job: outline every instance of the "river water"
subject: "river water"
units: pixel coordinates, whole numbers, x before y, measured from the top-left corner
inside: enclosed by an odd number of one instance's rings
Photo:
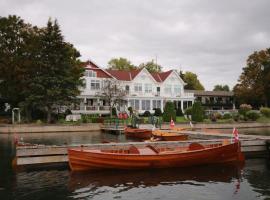
[[[262,199],[270,199],[270,167],[267,159],[254,159],[246,160],[245,166],[209,166],[173,169],[138,171],[112,171],[77,173],[73,173],[67,169],[53,169],[33,170],[17,172],[12,171],[11,167],[11,163],[14,152],[13,141],[13,134],[0,134],[0,200],[9,200],[13,199],[24,200],[38,200],[87,199],[96,200],[125,199],[140,200],[145,199],[153,200],[164,199],[172,200],[181,199],[188,200],[203,199],[207,200],[216,199],[224,200],[233,199],[245,200]],[[26,142],[45,144],[70,144],[93,143],[99,143],[103,141],[126,141],[124,135],[118,136],[96,132],[85,133],[47,133],[23,134],[17,135]]]

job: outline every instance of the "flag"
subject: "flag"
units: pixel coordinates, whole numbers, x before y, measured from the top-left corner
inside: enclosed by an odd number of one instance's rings
[[[235,143],[239,141],[239,134],[237,129],[235,128],[233,129],[233,133],[234,141]]]
[[[171,119],[170,124],[170,128],[173,129],[175,125],[175,124],[172,118]]]

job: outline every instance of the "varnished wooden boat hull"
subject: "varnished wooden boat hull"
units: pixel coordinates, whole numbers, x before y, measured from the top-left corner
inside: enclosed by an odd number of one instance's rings
[[[150,139],[152,135],[152,131],[147,129],[138,129],[126,128],[124,131],[125,135],[128,137],[130,137],[142,139]]]
[[[69,163],[71,170],[76,171],[92,170],[109,169],[127,169],[132,170],[141,169],[164,168],[179,167],[183,167],[199,165],[219,163],[233,162],[242,161],[244,160],[243,156],[240,150],[240,144],[234,143],[230,144],[212,148],[199,150],[196,150],[178,153],[144,155],[138,154],[123,154],[105,153],[96,151],[75,149],[69,149],[68,152],[69,159]]]
[[[169,135],[163,136],[165,135],[159,136],[154,136],[155,138],[159,138],[160,140],[167,141],[181,141],[188,140],[188,135],[182,135],[178,134],[180,135]]]

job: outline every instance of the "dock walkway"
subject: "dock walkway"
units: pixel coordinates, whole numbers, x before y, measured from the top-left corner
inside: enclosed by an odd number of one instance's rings
[[[68,160],[67,151],[68,148],[77,147],[92,149],[97,148],[103,148],[103,149],[116,147],[121,146],[129,146],[133,145],[137,147],[143,147],[150,144],[155,146],[156,145],[161,146],[181,144],[188,144],[193,142],[197,142],[207,144],[214,142],[221,141],[225,139],[231,139],[231,134],[217,134],[200,132],[188,131],[183,132],[195,138],[194,140],[182,141],[174,141],[144,142],[115,143],[97,144],[78,145],[50,146],[43,145],[21,146],[16,147],[16,158],[13,163],[17,168],[26,167],[32,167],[46,165],[57,165],[62,164],[67,165]],[[269,146],[266,144],[270,142],[270,136],[248,135],[240,135],[242,153],[243,152],[247,158],[269,157]]]

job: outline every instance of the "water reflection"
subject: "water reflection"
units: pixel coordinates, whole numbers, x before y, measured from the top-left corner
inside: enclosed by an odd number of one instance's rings
[[[212,183],[230,183],[236,180],[235,191],[238,191],[240,182],[243,165],[217,165],[215,166],[206,166],[186,168],[164,169],[151,170],[135,171],[107,171],[71,173],[70,178],[68,182],[68,187],[70,191],[73,191],[73,197],[89,197],[97,194],[101,187],[117,189],[118,193],[125,192],[129,190],[133,190],[136,188],[148,188],[164,186],[187,185],[194,187],[202,187]]]

